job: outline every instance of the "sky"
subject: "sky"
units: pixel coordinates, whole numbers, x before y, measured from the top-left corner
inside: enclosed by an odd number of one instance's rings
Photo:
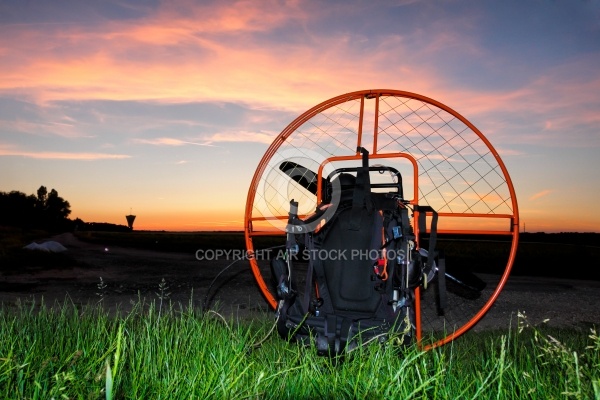
[[[125,224],[125,214],[136,214],[136,230],[242,230],[247,193],[254,171],[272,140],[301,113],[324,100],[352,91],[385,88],[415,92],[445,103],[471,121],[494,145],[508,169],[517,194],[522,229],[529,231],[600,231],[600,18],[600,0],[508,1],[350,1],[277,0],[254,1],[0,0],[0,191],[16,190],[33,195],[41,185],[54,189],[71,204],[71,219]]]

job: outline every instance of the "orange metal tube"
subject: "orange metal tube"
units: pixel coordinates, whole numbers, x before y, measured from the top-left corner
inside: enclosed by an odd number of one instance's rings
[[[289,216],[285,215],[281,215],[279,216],[273,216],[267,217],[263,216],[257,217],[252,217],[248,220],[253,221],[260,221],[279,220],[287,220]],[[308,216],[304,215],[300,215],[297,217],[301,218],[305,218]]]
[[[519,216],[515,190],[507,170],[498,153],[487,139],[477,128],[461,115],[446,105],[428,97],[409,92],[384,89],[376,89],[348,93],[325,101],[305,112],[284,129],[271,145],[261,160],[250,185],[246,206],[244,224],[246,245],[249,252],[253,251],[252,236],[275,234],[271,232],[253,232],[252,220],[253,202],[260,179],[268,162],[285,140],[303,123],[319,113],[333,106],[344,102],[361,98],[360,120],[358,144],[362,143],[362,122],[364,107],[364,98],[377,96],[374,132],[374,148],[370,158],[384,158],[390,156],[377,154],[378,119],[379,101],[379,96],[395,96],[416,99],[433,105],[448,112],[468,126],[488,147],[501,169],[509,189],[513,215],[477,214],[462,214],[440,213],[439,216],[456,216],[480,218],[512,218],[511,232],[499,231],[475,230],[444,230],[437,233],[505,234],[513,235],[511,250],[505,271],[496,289],[484,306],[469,322],[452,334],[432,344],[425,346],[427,350],[447,343],[468,330],[487,312],[498,296],[510,273],[516,254],[519,232]],[[265,284],[255,259],[250,259],[252,270],[260,289],[271,306],[276,308],[276,302]],[[416,288],[415,293],[416,301],[415,308],[418,342],[422,340],[420,302],[420,290]],[[410,203],[414,205],[418,204],[418,191],[417,174],[414,185],[414,198]],[[403,156],[411,161],[416,171],[418,166],[415,159],[409,153]],[[318,180],[318,191],[319,197],[322,189]],[[347,160],[358,159],[358,156],[350,156]],[[418,238],[418,225],[415,225],[415,232]],[[418,212],[414,212],[414,218],[418,219]],[[320,177],[322,173],[322,167],[319,172]]]
[[[442,212],[438,213],[439,218],[440,217],[462,217],[491,218],[501,218],[510,219],[514,218],[514,215],[510,214],[492,214],[470,213],[453,213]]]
[[[511,198],[511,204],[516,226],[519,227],[519,220],[518,205],[516,199],[516,195],[512,181],[504,164],[498,153],[486,137],[469,121],[458,112],[444,104],[429,97],[406,91],[383,89],[375,89],[373,90],[363,91],[364,95],[371,94],[378,94],[378,96],[384,96],[386,95],[410,98],[422,101],[433,105],[446,111],[458,119],[470,128],[487,146],[496,160],[502,171],[508,187]]]
[[[344,94],[325,101],[308,110],[297,118],[291,123],[276,137],[263,156],[252,179],[248,193],[244,218],[245,243],[248,251],[251,253],[254,249],[251,232],[253,232],[252,219],[252,212],[254,204],[254,200],[258,184],[269,161],[281,145],[303,122],[311,118],[321,112],[337,104],[363,97],[363,92],[355,92]],[[251,270],[253,274],[261,292],[271,307],[275,309],[278,304],[265,283],[256,260],[251,258],[250,263]]]
[[[420,288],[416,287],[414,291],[415,299],[415,331],[416,335],[417,343],[420,344],[422,339],[421,318],[421,307],[420,292]]]
[[[478,235],[505,235],[509,236],[513,234],[511,231],[505,231],[483,230],[448,230],[438,229],[437,232],[439,234],[455,234]]]
[[[413,187],[415,198],[411,202],[411,204],[416,204],[416,200],[418,195],[418,165],[416,159],[410,154],[397,152],[399,153],[370,154],[368,159],[395,158],[404,158],[409,160],[413,165],[413,174],[414,182]],[[361,155],[357,154],[357,155],[329,157],[320,164],[317,175],[317,204],[321,202],[322,198],[322,180],[321,182],[322,172],[326,164],[333,162],[358,160],[362,160]]]
[[[473,327],[487,312],[496,300],[507,281],[515,258],[518,245],[518,240],[519,234],[518,225],[516,225],[517,229],[513,233],[513,237],[511,250],[506,268],[494,292],[485,304],[473,318],[453,333],[438,341],[423,347],[427,350],[443,345],[453,340]]]
[[[417,341],[417,343],[420,347],[422,336],[421,310],[420,287],[416,287],[414,291],[415,299],[415,330]],[[415,237],[416,249],[420,249],[420,235],[419,224],[415,222],[413,225],[413,229]],[[413,220],[418,222],[419,218],[419,211],[414,209],[413,214]]]
[[[358,130],[357,144],[357,148],[361,146],[362,140],[362,132],[364,113],[364,96],[361,97],[361,102],[359,116],[359,120],[358,127],[357,132]]]
[[[286,233],[278,230],[279,231],[255,231],[250,234],[251,237],[258,236],[285,236]]]
[[[378,132],[379,108],[379,94],[377,94],[376,97],[375,109],[374,126],[374,132],[373,145],[372,154],[377,154],[377,150]]]

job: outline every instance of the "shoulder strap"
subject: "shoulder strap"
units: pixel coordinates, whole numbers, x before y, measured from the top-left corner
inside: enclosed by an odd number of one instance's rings
[[[304,228],[303,223],[298,217],[298,203],[293,198],[290,202],[290,210],[288,214],[288,221],[285,229],[286,233],[286,249],[290,255],[295,255],[298,251],[299,248],[296,239],[296,234],[300,233],[304,233]]]
[[[437,299],[437,309],[438,315],[442,316],[445,314],[445,310],[447,303],[446,285],[445,274],[445,257],[442,251],[440,249],[438,260],[438,279],[437,284],[438,292],[436,297]]]
[[[372,212],[373,206],[371,200],[371,193],[369,169],[369,163],[368,159],[369,153],[364,147],[358,147],[357,150],[362,153],[362,166],[358,169],[357,174],[356,182],[353,195],[351,218],[349,226],[349,229],[354,230],[359,230],[361,226],[361,217],[363,208],[365,207],[369,213]]]
[[[431,206],[418,206],[414,207],[419,211],[419,233],[422,233],[426,232],[426,212],[432,212],[432,218],[429,239],[429,246],[426,266],[423,272],[427,275],[428,279],[434,276],[435,271],[433,271],[435,258],[438,258],[437,271],[437,293],[436,297],[437,301],[438,315],[444,315],[444,310],[446,306],[447,298],[445,276],[445,258],[442,252],[438,252],[436,249],[437,239],[437,228],[438,214]]]
[[[432,215],[431,227],[429,239],[428,258],[426,266],[426,272],[428,275],[433,267],[433,263],[436,256],[437,228],[438,214],[432,207],[428,206],[415,206],[415,210],[419,211],[419,218],[418,222],[419,226],[419,234],[426,232],[426,213],[431,211]]]

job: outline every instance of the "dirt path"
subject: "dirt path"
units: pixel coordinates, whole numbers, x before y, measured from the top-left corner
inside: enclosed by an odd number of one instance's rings
[[[207,295],[207,289],[215,277],[232,262],[226,260],[198,261],[194,254],[163,252],[113,246],[105,246],[81,241],[68,232],[52,238],[67,247],[69,257],[75,260],[75,265],[64,268],[48,269],[28,269],[19,273],[0,276],[0,302],[7,306],[15,305],[17,301],[39,301],[43,298],[45,304],[62,303],[66,300],[78,304],[94,303],[102,300],[103,304],[110,309],[128,310],[140,297],[146,301],[160,300],[161,294],[160,285],[164,278],[165,284],[162,296],[164,300],[187,305],[191,302],[196,307],[201,307]],[[267,311],[267,306],[256,284],[246,261],[237,261],[210,288],[209,305],[225,312],[238,312],[245,314],[254,311]]]
[[[67,299],[79,305],[101,301],[108,308],[126,310],[141,297],[144,301],[160,300],[161,291],[159,286],[163,278],[166,284],[162,294],[163,300],[201,307],[207,295],[208,286],[219,273],[232,262],[227,260],[207,261],[197,261],[195,254],[169,253],[94,244],[81,241],[69,233],[52,238],[67,247],[69,256],[75,261],[74,265],[57,269],[28,269],[19,273],[0,275],[0,301],[4,307],[14,307],[17,302],[27,302],[44,300],[45,304],[63,303]],[[507,327],[509,323],[515,324],[517,311],[525,311],[530,323],[537,324],[549,318],[549,325],[587,328],[600,323],[600,282],[512,276],[503,291],[484,319],[476,326],[476,330]],[[270,312],[256,284],[246,261],[239,261],[222,274],[210,289],[209,307],[217,307],[221,312],[238,317],[251,318],[259,313]],[[106,287],[102,288],[100,277]]]

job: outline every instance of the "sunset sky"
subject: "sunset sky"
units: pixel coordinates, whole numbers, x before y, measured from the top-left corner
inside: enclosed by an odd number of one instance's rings
[[[275,136],[301,113],[320,102],[343,93],[365,89],[386,88],[420,93],[452,107],[478,127],[498,150],[512,178],[518,199],[521,219],[528,231],[600,231],[600,0],[513,1],[253,1],[5,0],[0,1],[0,191],[18,190],[32,195],[41,184],[54,189],[71,204],[71,218],[123,224],[130,210],[137,215],[135,229],[194,230],[242,229],[247,190],[258,162]]]

